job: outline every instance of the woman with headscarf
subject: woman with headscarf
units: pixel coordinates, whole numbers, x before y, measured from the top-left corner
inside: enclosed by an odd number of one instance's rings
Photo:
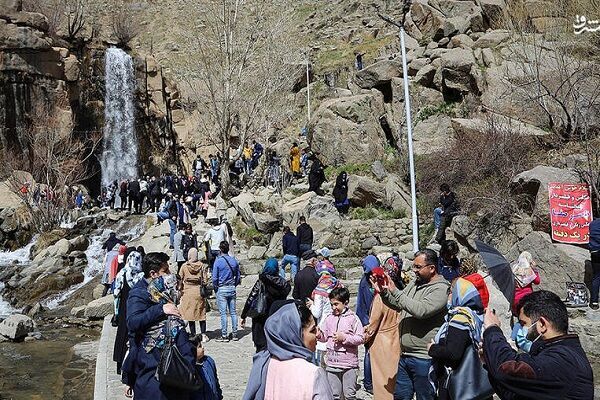
[[[341,287],[341,284],[335,276],[335,267],[327,260],[323,260],[318,263],[315,268],[315,272],[319,275],[319,279],[317,285],[312,294],[312,301],[307,301],[307,304],[310,308],[312,314],[317,321],[317,325],[321,327],[323,322],[332,312],[329,295],[334,288]],[[319,342],[316,346],[315,362],[318,366],[323,362],[322,357],[326,350],[326,343]]]
[[[442,326],[429,346],[428,353],[432,358],[432,364],[430,379],[437,391],[439,400],[449,399],[448,393],[443,384],[447,377],[446,368],[456,369],[459,365],[466,349],[474,343],[478,343],[481,339],[484,310],[479,292],[471,282],[463,278],[457,278],[452,285],[448,313]]]
[[[125,254],[127,251],[127,247],[124,245],[120,245],[118,248],[118,252],[117,257],[112,260],[110,268],[109,279],[109,283],[113,284],[117,274],[124,266],[126,261]]]
[[[102,296],[106,295],[111,287],[114,277],[114,275],[111,279],[111,269],[114,261],[120,253],[116,247],[115,249],[117,243],[115,242],[112,247],[106,247],[107,252],[104,258],[104,269],[102,278],[101,282],[104,287],[103,291]],[[107,239],[107,243],[109,242]]]
[[[179,308],[183,319],[188,321],[191,336],[196,336],[196,321],[198,321],[200,326],[200,333],[202,338],[202,342],[207,342],[208,338],[206,334],[206,307],[207,301],[201,295],[201,285],[205,285],[210,282],[210,278],[208,270],[208,266],[198,260],[198,250],[193,247],[188,250],[188,261],[183,264],[179,272],[179,275],[183,286],[181,300]]]
[[[277,258],[269,258],[265,263],[264,267],[250,293],[244,306],[241,316],[241,326],[245,327],[247,316],[261,289],[264,290],[264,294],[266,299],[266,307],[267,313],[274,301],[286,299],[291,289],[290,283],[286,279],[279,276],[279,267]],[[265,349],[267,345],[264,329],[264,327],[268,314],[252,316],[252,338],[257,353]]]
[[[126,359],[123,363],[124,381],[132,388],[136,400],[189,400],[190,392],[171,386],[161,384],[155,377],[156,373],[166,341],[167,334],[171,335],[184,361],[190,369],[194,368],[196,357],[196,349],[192,346],[176,305],[178,297],[176,275],[170,273],[168,264],[169,256],[164,253],[151,252],[145,256],[142,265],[144,276],[130,291],[127,307],[127,324],[130,336],[130,350]]]
[[[260,352],[254,356],[252,368],[243,400],[328,400],[333,399],[333,394],[324,369],[319,368],[310,362],[317,343],[317,327],[313,316],[308,308],[300,302],[291,302],[282,306],[267,319],[264,330],[267,342],[267,349]]]
[[[365,345],[369,354],[371,367],[374,398],[378,400],[388,400],[393,398],[400,355],[400,338],[398,334],[398,327],[400,320],[400,313],[384,305],[380,295],[377,291],[373,290],[374,295],[369,316],[369,322],[365,328]],[[390,257],[383,265],[373,267],[369,273],[369,278],[373,275],[382,275],[385,271],[395,285],[402,288],[402,276],[397,263]]]
[[[311,157],[312,163],[309,171],[309,175],[308,179],[309,183],[309,191],[313,191],[318,195],[323,195],[323,191],[319,188],[326,180],[324,171],[324,167],[322,163],[317,156],[313,155]]]
[[[348,197],[348,178],[347,174],[344,170],[337,177],[335,186],[333,190],[333,195],[335,202],[334,204],[339,213],[343,215],[347,214],[350,206],[350,203]]]
[[[114,346],[113,355],[113,359],[117,364],[117,373],[120,374],[122,365],[127,349],[128,334],[126,321],[127,315],[127,302],[130,290],[137,282],[143,278],[142,265],[142,257],[137,251],[133,250],[129,252],[125,266],[116,275],[113,293],[115,300],[117,331]]]

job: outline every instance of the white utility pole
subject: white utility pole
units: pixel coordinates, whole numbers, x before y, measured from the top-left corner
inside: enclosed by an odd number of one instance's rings
[[[308,119],[307,126],[309,122],[310,123],[311,116],[310,97],[310,87],[309,60],[309,50],[307,50],[306,53],[306,70],[307,90],[307,117]]]
[[[403,71],[405,109],[407,128],[407,135],[409,162],[409,169],[411,188],[412,227],[413,251],[419,251],[419,230],[416,199],[416,180],[414,163],[411,114],[409,90],[407,63],[405,43],[405,34],[404,25],[405,19],[410,7],[411,0],[405,0],[404,3],[402,23],[398,23],[385,16],[379,14],[380,18],[389,23],[399,28],[399,34],[401,47]]]

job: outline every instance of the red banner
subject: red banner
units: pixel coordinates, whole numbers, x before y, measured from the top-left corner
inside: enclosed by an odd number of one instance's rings
[[[572,184],[568,183],[548,183],[549,198],[549,202],[552,236],[553,240],[564,243],[579,244],[587,244],[589,241],[589,226],[593,218],[590,193],[588,185],[583,183]]]

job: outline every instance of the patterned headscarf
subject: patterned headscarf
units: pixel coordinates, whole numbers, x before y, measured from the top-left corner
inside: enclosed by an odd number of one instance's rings
[[[125,267],[120,271],[118,273],[115,279],[115,284],[113,293],[115,297],[119,297],[120,293],[123,288],[125,280],[127,281],[129,287],[132,288],[137,282],[143,278],[142,265],[142,258],[141,254],[136,251],[134,251],[129,254]]]
[[[148,286],[148,291],[153,302],[163,304],[170,303],[177,304],[178,297],[177,290],[177,275],[169,274],[167,275],[162,275],[152,280]]]
[[[315,270],[319,276],[318,284],[317,285],[313,292],[313,296],[316,295],[320,295],[326,297],[328,297],[332,290],[338,287],[342,286],[339,280],[335,276],[335,268],[331,262],[327,260],[323,260],[316,265]]]
[[[443,324],[435,338],[435,342],[439,344],[439,339],[446,336],[449,325],[464,330],[470,330],[472,339],[475,343],[481,341],[481,334],[483,322],[483,304],[479,292],[471,282],[463,278],[457,278],[452,285],[451,306],[446,317],[446,322]]]

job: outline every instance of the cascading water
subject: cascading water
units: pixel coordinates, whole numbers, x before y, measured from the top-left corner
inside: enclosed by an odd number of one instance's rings
[[[105,55],[105,119],[103,145],[103,152],[101,161],[102,175],[102,184],[106,186],[116,180],[137,178],[138,144],[135,129],[134,102],[135,80],[132,58],[123,50],[116,48],[108,48]]]
[[[28,265],[30,261],[29,257],[32,247],[38,239],[36,235],[28,245],[15,251],[9,252],[0,252],[0,268],[10,265]],[[17,310],[4,300],[0,294],[0,319],[4,318],[17,311]],[[0,293],[4,290],[4,283],[0,282]]]

